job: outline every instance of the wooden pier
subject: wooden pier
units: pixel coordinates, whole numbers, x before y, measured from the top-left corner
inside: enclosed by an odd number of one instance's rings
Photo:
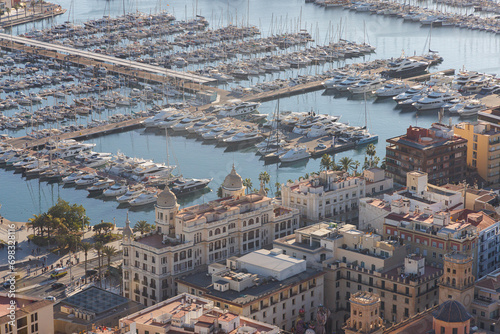
[[[141,117],[123,121],[80,130],[71,132],[67,132],[55,135],[60,140],[65,140],[69,139],[82,140],[93,138],[113,133],[122,132],[131,130],[143,127],[142,122],[148,117]],[[35,138],[28,136],[21,137],[17,137],[6,142],[17,148],[21,148],[38,149],[44,146],[51,137]]]

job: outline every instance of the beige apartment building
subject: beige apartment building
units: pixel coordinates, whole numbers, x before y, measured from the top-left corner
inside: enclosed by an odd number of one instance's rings
[[[283,254],[280,249],[267,250],[261,249],[238,258],[234,257],[227,260],[225,265],[217,263],[209,265],[208,273],[204,272],[187,276],[177,279],[179,293],[190,293],[213,301],[215,306],[232,313],[277,326],[288,331],[294,327],[301,309],[305,311],[305,321],[314,321],[317,307],[324,303],[324,272],[319,270],[306,267],[306,261],[297,259]]]
[[[500,127],[484,121],[478,121],[473,123],[463,122],[455,125],[454,133],[459,136],[466,139],[468,143],[467,148],[467,167],[476,169],[480,177],[486,181],[486,184],[493,185],[498,185],[500,180]]]
[[[11,299],[7,293],[0,293],[0,334],[37,334],[54,333],[54,322],[53,309],[54,303],[51,301],[33,297],[24,296],[16,294],[15,302],[17,303],[13,305],[13,310],[15,317],[13,327],[10,321],[12,320],[9,316],[11,313]]]
[[[485,276],[477,281],[474,286],[474,298],[470,307],[469,311],[475,319],[475,323],[478,328],[490,334],[496,333],[500,333],[500,269],[499,269]]]
[[[171,333],[179,334],[246,333],[253,333],[260,332],[270,334],[279,334],[279,328],[278,327],[230,313],[214,306],[214,302],[202,297],[183,293],[138,312],[129,315],[121,319],[119,328],[111,333],[116,334],[166,334]]]
[[[386,323],[399,322],[437,304],[438,300],[438,282],[443,270],[425,264],[425,259],[414,254],[410,254],[405,246],[398,241],[393,240],[385,241],[378,235],[357,230],[351,224],[319,223],[296,230],[294,235],[279,239],[274,242],[274,247],[282,249],[284,253],[304,259],[308,262],[308,266],[322,268],[325,272],[325,304],[332,312],[331,322],[327,328],[334,330],[340,330],[349,316],[350,307],[349,300],[352,295],[359,291],[364,291],[376,293],[380,296],[381,304],[380,313]]]
[[[325,218],[348,222],[356,222],[358,218],[358,209],[359,199],[365,196],[366,193],[372,194],[387,190],[392,188],[392,179],[386,178],[383,170],[375,168],[364,171],[364,177],[349,176],[349,174],[342,171],[322,171],[317,175],[313,175],[305,180],[297,180],[292,183],[287,183],[283,185],[281,190],[282,198],[282,202],[284,206],[298,209],[303,218],[310,221],[317,222]]]
[[[412,253],[419,254],[426,258],[426,262],[434,266],[442,267],[444,255],[453,251],[463,252],[472,255],[477,259],[478,247],[478,234],[477,227],[465,220],[451,222],[450,212],[446,211],[433,214],[429,210],[409,212],[407,208],[403,208],[399,213],[391,213],[385,217],[383,237],[395,240],[399,240],[407,245]],[[474,273],[477,273],[477,262],[474,260]]]
[[[299,211],[276,204],[262,192],[246,195],[241,177],[237,174],[233,166],[231,173],[227,176],[222,186],[223,192],[226,197],[206,203],[180,209],[175,195],[167,188],[159,195],[155,209],[156,231],[142,236],[134,236],[127,220],[123,235],[123,280],[124,296],[148,306],[173,296],[177,293],[175,277],[206,269],[205,265],[257,250],[266,245],[270,245],[275,238],[291,234],[299,225]]]

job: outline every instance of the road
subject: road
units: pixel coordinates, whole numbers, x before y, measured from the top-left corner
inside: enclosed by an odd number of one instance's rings
[[[78,264],[71,267],[71,274],[68,268],[68,274],[58,280],[50,278],[51,271],[40,275],[27,277],[22,278],[16,285],[16,290],[20,294],[35,297],[43,298],[48,296],[52,296],[59,300],[65,298],[65,289],[63,288],[53,289],[51,285],[56,282],[59,282],[69,286],[71,282],[71,277],[72,275],[74,279],[73,285],[76,285],[76,280],[84,277],[85,267],[84,261],[82,261]],[[119,254],[111,258],[111,262],[115,267],[121,263],[123,255]],[[89,260],[87,266],[87,270],[94,269],[97,265],[97,258]],[[103,282],[103,288],[109,285],[109,281]],[[107,265],[107,258],[104,258],[104,264]],[[105,269],[102,269],[102,273],[104,273]]]

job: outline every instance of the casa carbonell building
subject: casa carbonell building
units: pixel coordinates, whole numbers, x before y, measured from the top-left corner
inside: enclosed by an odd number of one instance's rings
[[[167,188],[159,195],[155,209],[155,231],[143,236],[135,237],[130,227],[130,223],[127,219],[123,235],[123,291],[125,297],[149,306],[174,296],[177,292],[175,281],[177,277],[206,269],[206,265],[224,260],[236,255],[242,255],[259,249],[263,246],[271,244],[274,239],[292,234],[299,225],[299,210],[284,207],[273,203],[262,188],[259,192],[246,195],[242,180],[233,168],[222,184],[223,198],[202,204],[180,209],[175,195]]]

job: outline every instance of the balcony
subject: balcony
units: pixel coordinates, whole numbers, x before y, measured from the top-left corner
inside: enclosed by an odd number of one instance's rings
[[[136,294],[140,294],[140,290],[138,289],[134,289],[134,293]]]
[[[140,282],[139,278],[134,278],[133,281],[139,283]]]
[[[150,299],[154,300],[155,302],[157,300],[156,297],[157,299],[156,295],[150,295]]]
[[[251,308],[250,313],[253,314],[259,311],[259,309],[257,308]]]
[[[143,291],[142,294],[142,296],[147,297],[148,297],[148,295],[147,291]]]

